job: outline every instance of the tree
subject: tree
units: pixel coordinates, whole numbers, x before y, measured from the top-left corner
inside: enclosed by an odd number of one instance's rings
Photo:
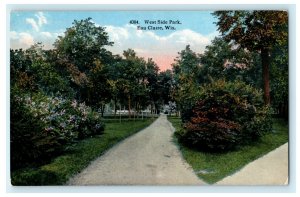
[[[238,48],[234,48],[231,44],[227,42],[221,37],[215,37],[210,45],[206,46],[206,49],[203,54],[200,55],[201,66],[200,69],[201,75],[199,76],[201,83],[209,83],[213,80],[223,78],[229,81],[233,81],[237,79],[242,77],[243,72],[251,67],[252,61],[252,57],[250,52],[243,49]]]
[[[271,73],[270,77],[271,83],[271,90],[272,106],[276,111],[279,116],[283,118],[288,119],[288,98],[289,94],[288,73],[289,72],[288,67],[288,43],[286,42],[279,45],[276,45],[273,50],[271,60],[272,58],[271,65]]]
[[[280,43],[287,39],[288,32],[287,31],[288,15],[286,11],[217,11],[213,13],[218,19],[217,26],[218,24],[218,29],[222,34],[225,39],[242,48],[245,48],[251,51],[258,51],[261,57],[263,74],[263,79],[264,101],[266,105],[270,105],[270,80],[269,76],[270,58],[271,52],[273,47],[276,43]]]
[[[44,50],[42,43],[36,43],[29,48],[25,50],[20,49],[16,50],[10,50],[11,64],[11,85],[16,86],[21,89],[25,91],[33,92],[42,91],[48,95],[52,95],[69,96],[73,95],[73,90],[69,87],[69,82],[56,68],[48,59],[49,55],[46,55],[48,51]]]
[[[105,63],[104,59],[108,51],[103,47],[110,46],[114,43],[109,41],[109,38],[107,33],[103,27],[97,26],[93,23],[91,17],[80,21],[74,20],[72,27],[66,29],[64,36],[59,36],[57,40],[55,41],[54,46],[58,51],[60,58],[65,58],[72,63],[78,67],[81,72],[91,69],[94,65],[95,59],[99,59],[101,62]]]
[[[138,111],[144,107],[148,104],[149,96],[149,90],[147,78],[147,65],[146,67],[147,62],[142,58],[138,57],[133,49],[128,49],[123,52],[124,59],[117,56],[115,58],[115,63],[110,67],[111,77],[109,83],[111,86],[111,90],[113,94],[113,98],[116,107],[117,97],[121,104],[128,106],[129,116],[131,119],[131,113],[133,108]]]
[[[122,73],[120,71],[121,66],[122,68],[122,64],[123,60],[121,56],[117,55],[113,56],[113,61],[110,65],[108,71],[108,77],[109,75],[108,81],[111,97],[114,104],[114,114],[115,116],[117,111],[118,105],[118,101],[120,101],[122,97],[121,92],[121,87],[120,78]]]
[[[88,92],[88,95],[87,104],[96,108],[100,109],[101,113],[102,118],[103,117],[105,108],[105,104],[109,102],[112,97],[109,80],[108,65],[104,65],[99,61],[95,62],[96,66],[92,70],[90,74],[90,79],[87,92]]]
[[[111,53],[105,49],[105,46],[110,46],[114,43],[109,41],[108,33],[105,32],[105,28],[96,25],[92,22],[91,17],[80,21],[75,20],[72,27],[67,28],[63,36],[59,36],[54,45],[57,52],[57,57],[59,60],[61,66],[65,66],[70,74],[71,80],[74,83],[72,84],[77,90],[77,98],[82,101],[87,101],[90,97],[89,86],[91,86],[90,77],[92,71],[97,65],[97,61],[104,65],[112,63],[110,62],[113,58]]]
[[[183,74],[188,76],[192,78],[197,82],[197,76],[199,71],[200,63],[199,55],[190,49],[190,45],[187,45],[185,49],[178,53],[179,55],[180,56],[176,57],[175,62],[172,66],[173,68],[174,74],[178,75],[179,74]]]
[[[196,98],[199,87],[200,61],[199,55],[191,50],[189,45],[187,45],[186,48],[179,53],[179,57],[176,58],[174,64],[172,64],[173,78],[173,85],[172,96],[176,102],[177,108],[183,112],[182,117],[184,118],[186,112],[190,110]]]
[[[145,73],[144,85],[149,91],[148,93],[151,106],[151,111],[153,111],[154,108],[156,110],[154,111],[158,111],[161,104],[160,90],[158,78],[159,68],[155,62],[150,58],[148,58],[146,65]]]
[[[122,86],[123,92],[126,96],[128,100],[128,108],[129,118],[131,118],[131,114],[132,100],[134,92],[134,86],[138,84],[135,83],[136,79],[136,78],[138,63],[138,58],[136,55],[135,51],[133,49],[129,49],[124,51],[123,50],[123,55],[125,58],[122,65],[122,71],[123,84]]]
[[[172,100],[171,96],[172,80],[173,80],[172,71],[170,70],[165,70],[167,71],[160,72],[158,75],[158,83],[160,98],[162,100],[163,104],[169,104],[169,100],[170,102]]]
[[[17,50],[10,49],[10,79],[11,77],[10,83],[11,87],[16,86],[20,87],[23,90],[27,90],[34,91],[37,89],[36,84],[34,81],[33,73],[32,73],[30,68],[32,63],[32,61],[27,54],[25,50],[21,49],[17,49]]]

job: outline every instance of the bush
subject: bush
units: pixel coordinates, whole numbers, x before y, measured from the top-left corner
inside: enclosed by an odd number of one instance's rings
[[[48,160],[62,151],[64,146],[73,142],[78,139],[82,139],[87,137],[101,134],[104,130],[104,123],[102,122],[99,114],[83,103],[79,103],[75,100],[71,101],[63,98],[46,96],[41,93],[36,93],[31,95],[22,93],[17,89],[12,89],[11,102],[11,159],[12,169],[15,169],[24,166],[28,163],[39,163],[39,161]]]
[[[14,96],[11,96],[11,103],[10,124],[11,136],[10,134],[11,156],[11,169],[13,170],[26,165],[30,161],[34,160],[40,156],[40,152],[36,148],[34,144],[36,143],[32,138],[39,135],[43,129],[44,125],[42,121],[35,119],[33,115],[27,107]]]
[[[28,106],[35,116],[37,116],[46,124],[45,130],[49,132],[55,132],[61,134],[64,139],[69,140],[80,138],[80,139],[91,136],[95,135],[100,134],[104,131],[104,125],[101,121],[100,114],[94,111],[83,103],[79,103],[75,100],[70,101],[69,99],[65,99],[60,97],[49,97],[40,93],[34,95],[31,97],[25,97],[25,101]]]
[[[188,145],[201,149],[213,151],[222,151],[232,149],[240,145],[250,143],[258,139],[264,133],[270,131],[272,127],[270,116],[268,112],[268,108],[263,107],[263,101],[261,92],[244,83],[239,81],[226,83],[224,80],[220,80],[208,85],[203,86],[198,100],[194,105],[190,113],[191,115],[184,124],[184,129],[176,133],[180,141]]]

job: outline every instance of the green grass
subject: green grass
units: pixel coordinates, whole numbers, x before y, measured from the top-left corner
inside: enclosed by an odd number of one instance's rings
[[[155,119],[149,119],[145,120],[141,120],[133,122],[123,122],[119,123],[118,121],[106,123],[106,127],[103,135],[83,140],[68,147],[68,151],[64,154],[54,159],[51,163],[35,168],[31,168],[21,169],[13,172],[11,177],[13,185],[62,185],[66,183],[70,177],[79,172],[83,169],[88,166],[89,163],[102,154],[111,147],[122,140],[146,127],[152,123]]]
[[[210,184],[212,184],[218,181],[227,176],[232,174],[250,162],[264,155],[274,149],[287,142],[288,140],[288,124],[282,120],[278,119],[273,119],[273,130],[271,133],[267,134],[261,138],[261,140],[253,144],[242,147],[238,150],[233,151],[224,153],[210,153],[197,151],[184,146],[177,141],[175,137],[174,138],[175,143],[177,143],[184,157],[189,164],[193,167],[194,171],[198,176],[201,179]],[[172,124],[176,130],[181,129],[181,119],[174,117],[168,117],[168,119]]]

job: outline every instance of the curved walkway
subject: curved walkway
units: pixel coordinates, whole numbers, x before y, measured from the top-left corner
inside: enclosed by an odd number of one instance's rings
[[[260,158],[248,164],[243,168],[241,170],[230,176],[226,177],[222,180],[216,183],[216,185],[288,185],[288,176],[289,172],[288,168],[289,164],[288,157],[288,143],[285,144],[272,151]]]
[[[134,135],[128,138],[108,151],[108,152],[91,163],[87,168],[77,175],[69,180],[68,184],[71,185],[201,185],[205,183],[198,178],[194,173],[192,168],[186,163],[178,149],[172,141],[172,136],[174,129],[168,121],[165,115],[161,115],[157,120],[148,127]]]

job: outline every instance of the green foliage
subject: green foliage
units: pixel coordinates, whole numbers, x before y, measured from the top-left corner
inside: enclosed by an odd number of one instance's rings
[[[61,58],[65,58],[71,63],[75,65],[80,71],[85,73],[93,67],[95,59],[98,59],[102,62],[106,62],[106,58],[108,51],[103,46],[110,46],[114,43],[108,41],[109,39],[108,35],[104,28],[100,26],[96,26],[91,20],[91,18],[86,19],[77,21],[75,20],[72,27],[66,29],[64,36],[59,36],[54,44]]]
[[[187,45],[185,49],[178,53],[180,55],[175,59],[175,63],[171,65],[173,70],[174,76],[175,81],[180,84],[181,82],[181,78],[185,78],[187,77],[191,78],[196,84],[198,81],[197,77],[198,77],[200,65],[200,59],[198,54],[191,50],[189,45]]]
[[[110,46],[114,43],[109,41],[109,37],[104,27],[98,26],[93,22],[91,18],[88,18],[83,20],[74,20],[73,25],[66,29],[63,36],[59,36],[54,44],[56,56],[59,64],[66,70],[70,77],[70,83],[76,91],[76,99],[81,102],[85,102],[95,108],[99,108],[103,109],[103,105],[106,103],[110,96],[109,94],[106,80],[107,78],[106,72],[94,72],[99,70],[99,65],[102,67],[113,63],[114,59],[110,51],[106,50],[105,46]],[[95,80],[96,76],[99,80]],[[98,98],[99,102],[95,102]]]
[[[212,14],[218,18],[217,26],[218,24],[218,29],[222,34],[228,41],[233,41],[241,46],[250,50],[259,50],[263,49],[270,48],[276,44],[276,43],[280,43],[287,38],[287,33],[288,33],[284,27],[288,21],[288,15],[287,11],[265,11],[258,10],[254,11],[217,11]]]
[[[159,69],[156,63],[150,58],[146,60],[143,58],[137,56],[134,50],[128,49],[123,52],[125,58],[117,57],[115,63],[109,67],[109,77],[108,81],[110,88],[110,92],[114,102],[115,108],[116,110],[120,106],[126,106],[130,111],[133,109],[138,112],[143,109],[150,105],[155,107],[157,109],[159,108],[161,91],[159,90],[158,81],[158,73]],[[130,112],[130,116],[132,115]]]
[[[210,79],[225,79],[228,81],[233,81],[238,79],[243,80],[247,80],[251,83],[257,83],[257,78],[253,78],[253,74],[251,75],[249,71],[258,66],[260,62],[255,61],[255,54],[233,45],[227,42],[224,38],[217,37],[212,40],[212,43],[206,47],[206,49],[203,54],[200,55],[200,60],[202,65],[200,68],[200,74],[199,78],[202,83],[209,83],[213,80]],[[260,72],[255,72],[255,74],[260,74],[258,80],[261,76]]]
[[[86,101],[87,104],[95,109],[100,109],[102,116],[103,116],[105,104],[109,102],[112,97],[112,93],[110,92],[109,75],[109,67],[110,66],[101,64],[100,61],[95,61],[95,66],[91,71],[89,77],[89,83],[87,87],[86,87],[88,95]]]
[[[82,139],[91,136],[102,134],[104,129],[104,124],[101,120],[99,114],[93,111],[83,103],[77,103],[77,100],[72,101],[57,97],[50,97],[40,93],[32,94],[22,93],[18,88],[13,88],[11,96],[11,137],[12,155],[11,159],[12,169],[25,166],[29,163],[35,162],[37,164],[41,163],[44,160],[48,161],[51,158],[64,150],[64,145],[72,143],[77,139]]]
[[[61,95],[72,96],[73,92],[73,91],[70,87],[68,81],[58,74],[52,66],[48,63],[40,62],[42,63],[33,63],[31,66],[35,82],[39,88],[39,89],[48,94]]]
[[[190,146],[202,149],[217,151],[222,151],[234,148],[239,145],[243,145],[257,140],[263,134],[271,130],[271,122],[268,114],[268,110],[262,107],[263,104],[261,94],[262,93],[240,81],[230,82],[226,82],[222,79],[211,84],[202,87],[201,92],[197,101],[194,105],[189,113],[191,117],[185,117],[187,120],[184,125],[185,130],[183,130],[177,133],[180,141]]]
[[[12,86],[16,86],[24,90],[35,91],[37,89],[34,77],[33,78],[32,73],[30,67],[32,63],[32,60],[30,59],[25,51],[21,49],[17,50],[12,50],[11,48],[10,53],[10,85]]]
[[[24,51],[20,49],[20,50],[10,50],[11,63],[11,85],[16,86],[21,89],[33,92],[42,91],[47,94],[56,95],[73,96],[74,90],[70,86],[69,81],[57,71],[55,67],[46,60],[45,52],[40,44],[37,44]]]
[[[180,52],[174,64],[172,64],[173,76],[172,98],[174,99],[176,103],[177,109],[182,111],[182,117],[189,116],[185,114],[191,108],[193,104],[197,99],[198,95],[199,79],[200,63],[200,59],[198,54],[191,50],[188,44],[185,49]]]
[[[289,67],[288,60],[288,44],[286,39],[286,42],[281,44],[282,45],[276,45],[273,50],[271,60],[272,58],[271,65],[271,69],[270,67],[271,72],[270,74],[271,86],[271,90],[272,106],[275,110],[275,113],[279,115],[279,116],[283,118],[288,119],[288,111],[289,83],[289,70],[288,65]]]
[[[144,98],[147,99],[149,98],[150,102],[144,102],[144,105],[142,106],[146,106],[149,104],[154,105],[155,109],[159,109],[159,106],[163,104],[163,97],[164,93],[167,94],[170,92],[163,92],[167,89],[164,89],[161,83],[160,78],[159,68],[157,64],[150,58],[149,57],[146,63],[145,78],[145,84],[147,84],[145,91],[146,95],[148,95]]]

